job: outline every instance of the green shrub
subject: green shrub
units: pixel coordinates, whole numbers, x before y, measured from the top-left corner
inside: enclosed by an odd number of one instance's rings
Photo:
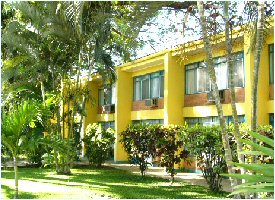
[[[156,145],[156,155],[161,157],[160,162],[161,166],[166,167],[166,172],[170,174],[171,178],[171,183],[175,182],[174,181],[174,175],[176,174],[175,167],[174,169],[175,164],[179,164],[183,158],[184,159],[187,160],[188,156],[189,156],[189,152],[183,149],[183,142],[180,137],[180,134],[183,127],[179,126],[169,125],[171,126],[163,127],[165,126],[158,127],[158,128],[155,132],[154,131],[156,140],[155,139]]]
[[[111,147],[115,140],[114,134],[114,130],[110,128],[106,129],[102,128],[100,124],[93,123],[95,124],[89,124],[86,129],[86,134],[83,140],[85,143],[86,152],[85,154],[87,157],[91,165],[96,165],[94,166],[100,167],[104,162],[110,158],[110,151]]]
[[[129,125],[126,130],[121,133],[121,137],[122,137],[120,141],[123,145],[125,149],[126,153],[127,151],[129,161],[133,164],[138,164],[140,169],[141,175],[143,176],[145,175],[145,171],[151,163],[151,162],[148,161],[155,156],[155,140],[154,133],[156,129],[159,129],[159,125],[151,125],[136,124],[132,125]]]
[[[47,153],[42,156],[42,162],[44,165],[44,167],[49,166],[55,166],[56,168],[56,172],[59,174],[71,174],[71,169],[73,165],[74,158],[76,157],[76,149],[74,145],[73,144],[73,140],[71,139],[63,139],[56,135],[51,134],[44,138],[44,142],[48,147],[48,153]]]
[[[197,162],[200,169],[202,170],[203,176],[208,184],[211,191],[215,192],[219,192],[222,186],[221,185],[222,178],[220,175],[221,173],[226,171],[226,163],[224,157],[224,150],[222,145],[221,130],[219,126],[212,126],[212,127],[196,125],[196,126],[188,128],[183,131],[182,138],[186,147],[190,153],[197,157]]]

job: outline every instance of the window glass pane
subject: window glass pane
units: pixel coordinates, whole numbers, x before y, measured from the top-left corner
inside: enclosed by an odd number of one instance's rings
[[[160,77],[156,77],[156,78],[151,79],[151,90],[152,94],[151,96],[152,98],[156,98],[159,97],[160,83]]]
[[[269,60],[270,76],[270,83],[273,84],[274,84],[274,44],[270,44],[272,45],[269,45]]]
[[[135,81],[135,100],[141,100],[141,82],[139,81]]]
[[[246,122],[245,117],[245,115],[238,115],[238,119],[239,123],[245,123]]]
[[[106,105],[111,104],[111,88],[105,88],[104,91],[104,104]]]
[[[271,113],[269,117],[270,117],[270,124],[274,129],[274,113]]]
[[[201,67],[203,68],[198,68],[197,71],[197,91],[200,92],[210,91],[210,84],[209,79],[208,72],[206,68],[207,67]]]
[[[142,99],[149,99],[150,97],[150,92],[149,83],[149,79],[146,79],[142,81]]]
[[[221,63],[220,63],[216,65],[215,66],[216,80],[218,87],[219,90],[226,89],[227,87],[227,81],[228,83],[227,74],[227,63],[225,62]]]
[[[115,104],[116,94],[116,88],[114,83],[112,86],[112,92],[111,103],[114,104]]]
[[[226,62],[226,57],[220,57],[216,58],[213,60],[214,64],[219,64],[225,62]]]
[[[190,64],[185,66],[185,70],[188,70],[193,69],[197,67],[197,63],[193,63],[195,64]]]
[[[157,73],[152,73],[151,76],[151,78],[158,77],[159,77],[160,72],[155,72]]]
[[[195,70],[190,70],[186,71],[186,94],[192,94],[196,93],[195,86],[195,79],[196,81],[195,76]]]
[[[189,126],[191,127],[197,125],[195,124],[199,124],[199,118],[195,117],[187,117],[186,119],[185,117],[185,121],[188,125]]]
[[[244,87],[244,76],[243,63],[243,59],[241,58],[242,59],[235,60],[234,63],[234,70],[233,74],[234,78],[234,83],[235,87]]]
[[[160,79],[160,97],[164,97],[164,76],[161,76]]]
[[[219,117],[215,116],[213,117],[212,118],[212,125],[219,125]]]
[[[104,90],[103,89],[99,89],[99,105],[102,106],[104,105]]]

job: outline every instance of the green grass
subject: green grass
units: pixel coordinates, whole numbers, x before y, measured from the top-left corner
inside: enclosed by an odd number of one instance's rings
[[[19,175],[20,179],[19,184],[19,194],[20,198],[29,199],[33,198],[56,199],[60,198],[87,199],[102,197],[111,198],[136,199],[168,199],[175,198],[173,199],[218,198],[225,198],[228,193],[223,192],[218,194],[211,193],[207,188],[200,186],[190,185],[180,182],[176,182],[173,186],[169,186],[169,181],[165,179],[149,176],[142,178],[140,175],[134,174],[124,170],[120,170],[108,167],[98,169],[87,167],[81,167],[83,168],[72,169],[72,175],[58,175],[51,169],[29,168],[19,168]],[[13,198],[14,175],[12,170],[2,170],[2,185],[1,192],[2,198]]]

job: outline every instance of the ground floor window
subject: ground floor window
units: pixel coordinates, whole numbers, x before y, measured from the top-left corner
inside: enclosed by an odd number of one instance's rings
[[[113,121],[109,121],[105,122],[99,122],[97,123],[101,124],[102,128],[106,129],[111,128],[115,130],[115,122]],[[111,145],[110,154],[110,160],[114,160],[114,144]]]
[[[274,129],[274,113],[270,113],[269,116],[269,123]]]
[[[132,120],[132,124],[163,124],[164,122],[164,120],[162,119],[147,119],[145,120]]]
[[[99,122],[100,125],[101,123],[102,128],[108,129],[109,128],[115,129],[115,125],[114,121],[110,121],[106,122]]]
[[[193,126],[197,124],[200,124],[204,126],[208,126],[219,125],[219,120],[218,116],[209,116],[207,117],[187,117],[186,116],[185,121],[189,126]],[[233,122],[233,117],[231,116],[225,116],[226,123],[229,124],[231,122]],[[245,115],[240,115],[239,114],[238,119],[240,123],[244,123],[245,121]]]

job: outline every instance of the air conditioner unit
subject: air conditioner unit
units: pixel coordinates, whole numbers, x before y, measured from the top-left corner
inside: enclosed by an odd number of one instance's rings
[[[107,113],[114,113],[115,111],[115,104],[107,104],[109,105],[104,105],[103,107],[103,111]]]
[[[215,101],[214,92],[213,91],[209,91],[211,92],[207,93],[207,98],[209,102],[214,102]],[[225,91],[223,90],[219,90],[219,96],[221,101],[223,101],[225,96]]]
[[[157,107],[158,105],[158,99],[156,98],[152,98],[154,99],[146,99],[145,101],[145,105],[148,107]]]

